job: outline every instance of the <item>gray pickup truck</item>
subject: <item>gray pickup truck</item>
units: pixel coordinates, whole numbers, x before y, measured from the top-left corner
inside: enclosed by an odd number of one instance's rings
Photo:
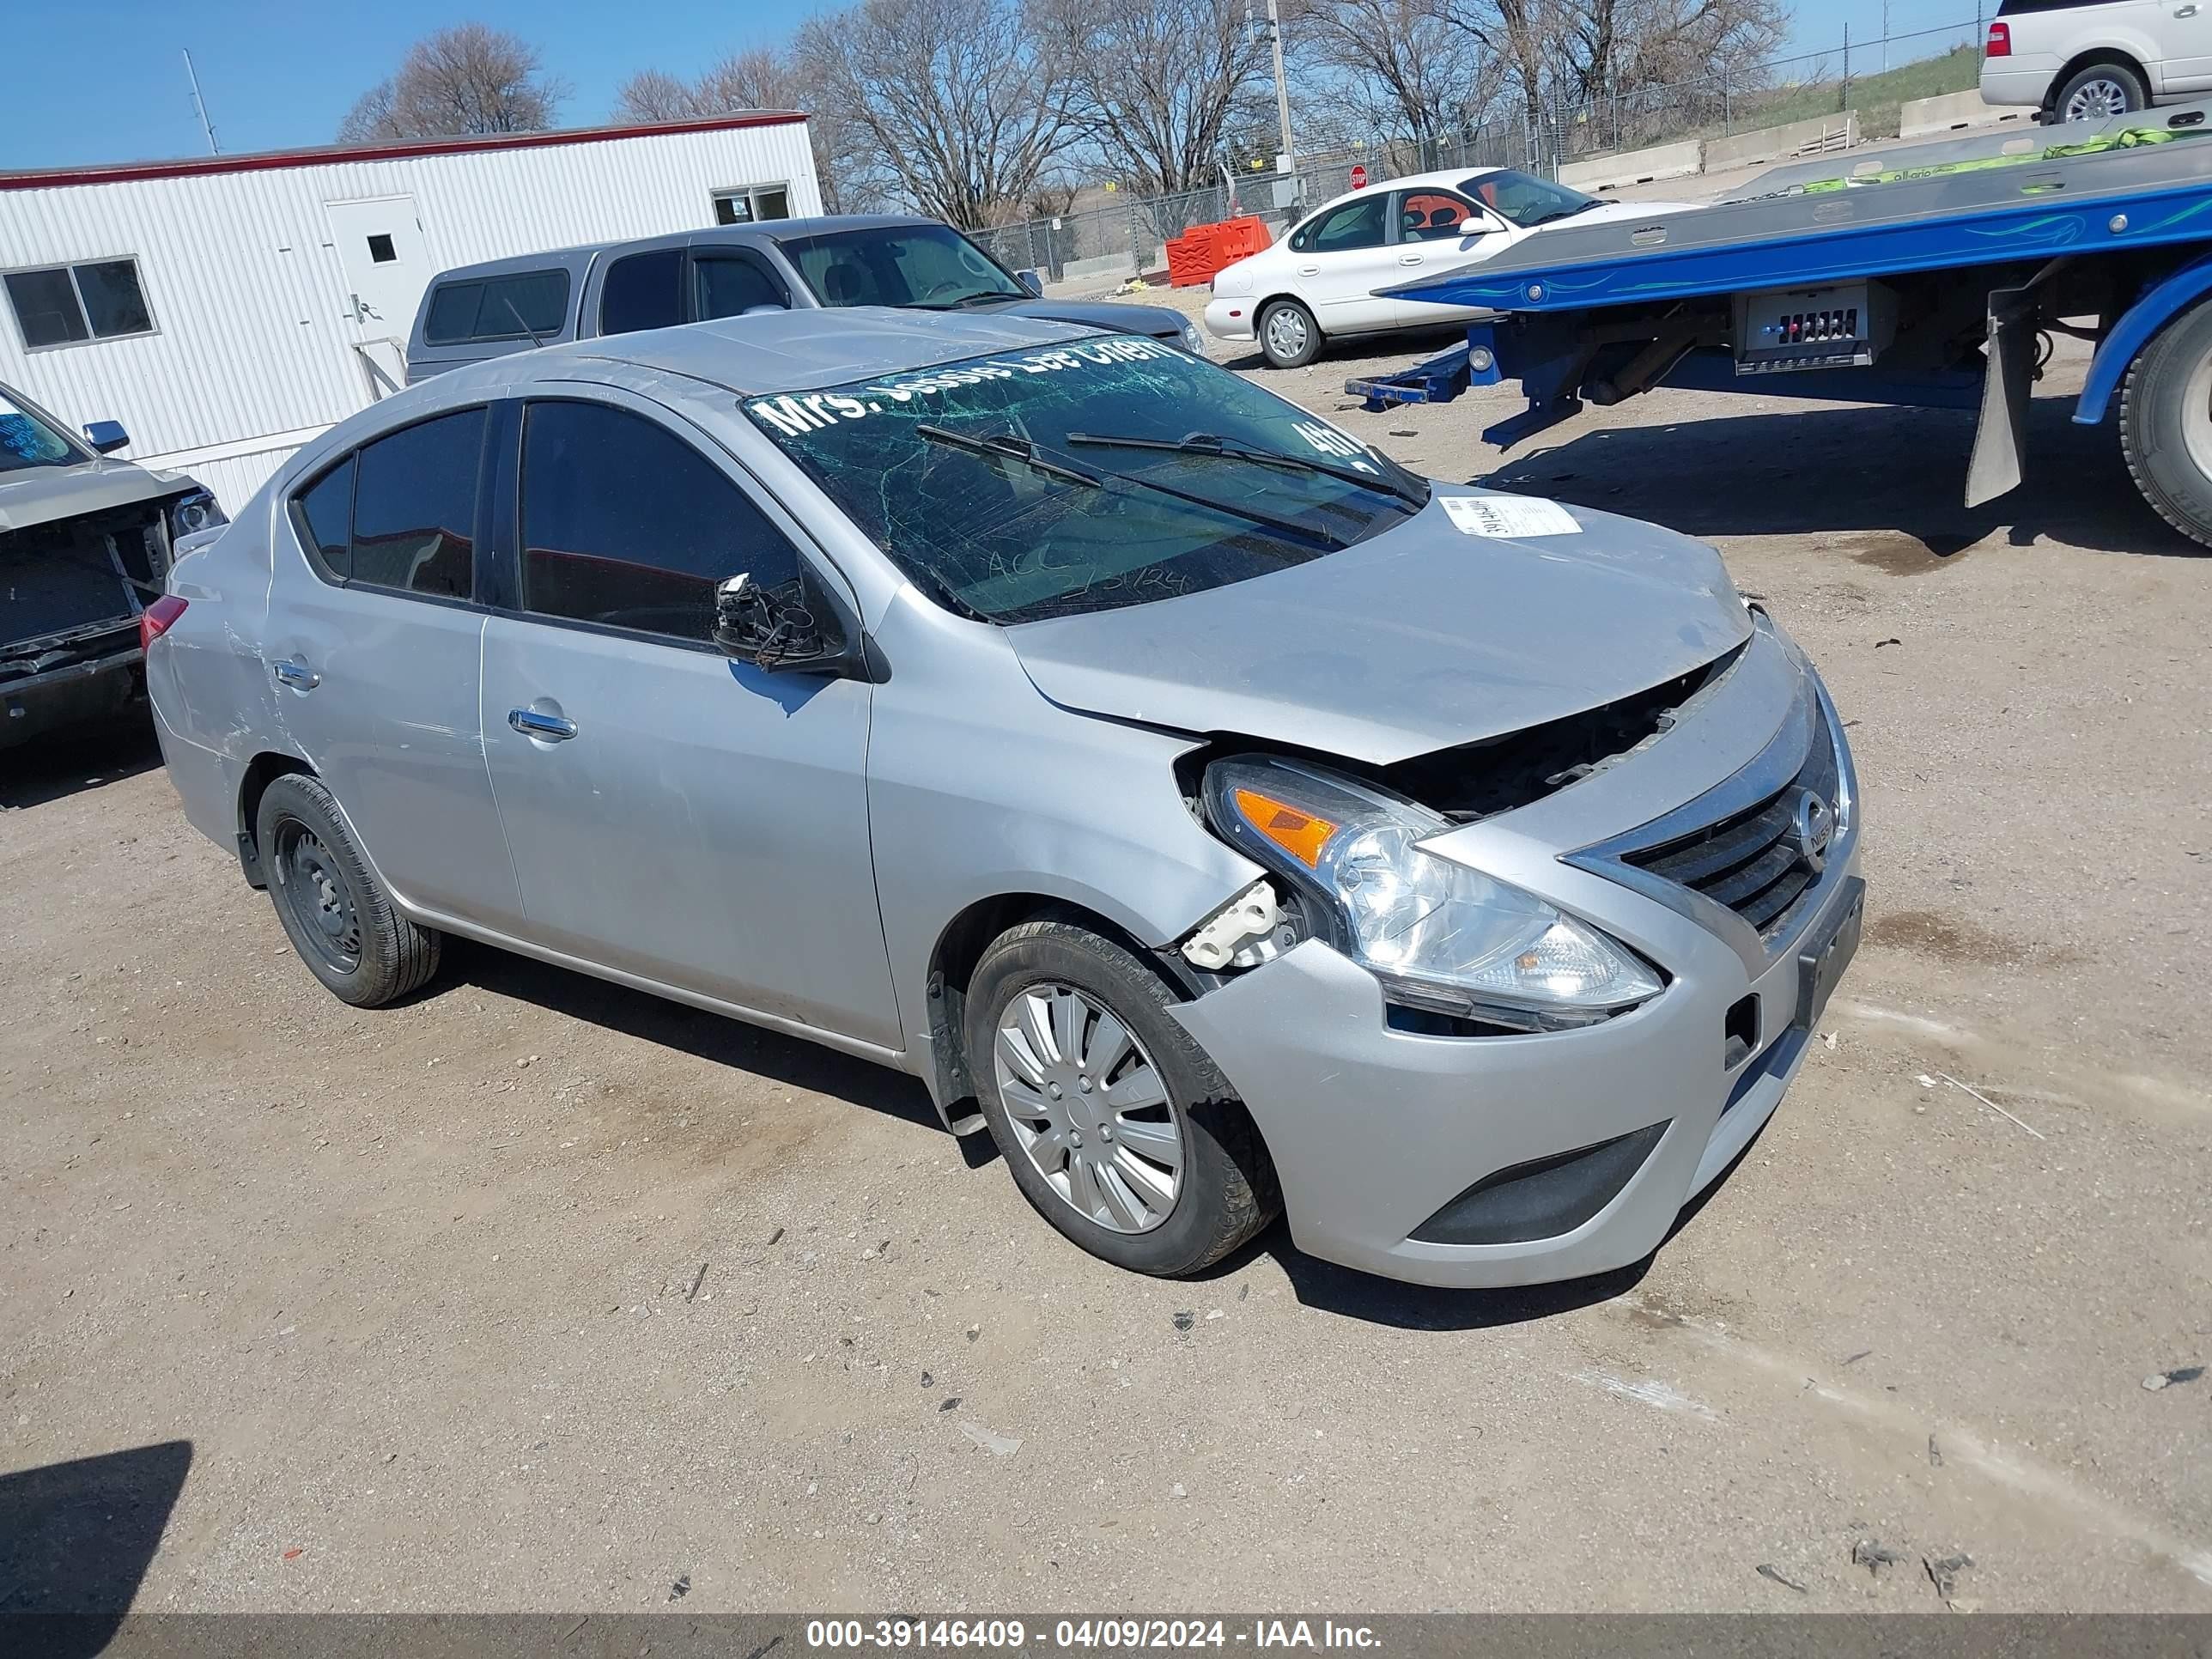
[[[143,692],[142,617],[158,594],[179,540],[228,522],[211,495],[187,476],[151,471],[112,456],[129,441],[120,424],[95,422],[80,437],[9,387],[0,385],[0,748],[9,747],[55,727],[115,709]]]
[[[904,215],[849,215],[733,225],[505,258],[444,271],[423,296],[407,346],[410,381],[488,358],[532,348],[749,313],[862,307],[1014,315],[1155,338],[1203,358],[1206,355],[1202,331],[1175,307],[1044,297],[1036,272],[1012,273],[961,232],[936,221]]]

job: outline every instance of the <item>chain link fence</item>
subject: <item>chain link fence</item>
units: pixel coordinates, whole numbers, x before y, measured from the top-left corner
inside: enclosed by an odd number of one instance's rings
[[[1834,47],[1747,66],[1742,71],[1499,113],[1463,131],[1415,140],[1309,127],[1293,174],[1246,170],[1233,183],[1178,194],[1143,196],[1119,191],[1104,205],[967,233],[1010,270],[1035,269],[1048,283],[1094,283],[1101,289],[1165,266],[1165,244],[1190,227],[1244,216],[1259,216],[1278,237],[1308,209],[1349,191],[1352,168],[1363,166],[1373,183],[1425,171],[1508,167],[1552,176],[1562,165],[1606,154],[1701,137],[1719,137],[1853,109],[1872,77],[1981,46],[1985,15],[1994,14],[1996,0],[1983,0],[1972,20],[1856,41],[1848,33]],[[1863,135],[1888,136],[1863,119]]]

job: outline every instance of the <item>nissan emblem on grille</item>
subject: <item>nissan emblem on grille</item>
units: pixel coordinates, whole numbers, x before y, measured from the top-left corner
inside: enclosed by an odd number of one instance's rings
[[[1834,813],[1827,802],[1814,791],[1806,790],[1800,795],[1794,818],[1793,833],[1802,863],[1816,876],[1823,870],[1834,828]]]

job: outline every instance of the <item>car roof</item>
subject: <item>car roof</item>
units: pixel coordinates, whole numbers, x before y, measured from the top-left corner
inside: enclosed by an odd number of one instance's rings
[[[496,357],[426,380],[376,406],[389,410],[416,393],[504,388],[531,380],[590,380],[594,364],[619,363],[683,376],[747,396],[811,390],[978,356],[1096,337],[1103,330],[1007,313],[947,313],[868,307],[809,309],[730,317],[657,330],[591,339]]]
[[[666,246],[720,243],[740,245],[766,241],[784,242],[843,231],[933,225],[941,222],[912,215],[872,214],[827,216],[703,227],[643,237],[618,239],[480,262],[444,270],[433,280],[438,283],[562,267],[579,273],[595,258],[611,252],[642,252]]]

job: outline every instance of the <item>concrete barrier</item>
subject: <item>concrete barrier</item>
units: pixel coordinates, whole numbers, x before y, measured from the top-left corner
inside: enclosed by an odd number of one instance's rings
[[[1938,137],[1957,131],[2008,124],[2031,125],[2036,112],[2027,106],[1999,106],[1985,104],[1977,90],[1905,101],[1900,109],[1900,137],[1905,139]]]
[[[1705,146],[1702,141],[1690,141],[1629,152],[1623,152],[1560,166],[1557,175],[1560,183],[1582,190],[1603,191],[1624,186],[1695,175],[1703,170]]]
[[[1704,167],[1711,173],[1790,158],[1810,152],[1856,146],[1859,137],[1856,112],[1807,119],[1705,141]]]

